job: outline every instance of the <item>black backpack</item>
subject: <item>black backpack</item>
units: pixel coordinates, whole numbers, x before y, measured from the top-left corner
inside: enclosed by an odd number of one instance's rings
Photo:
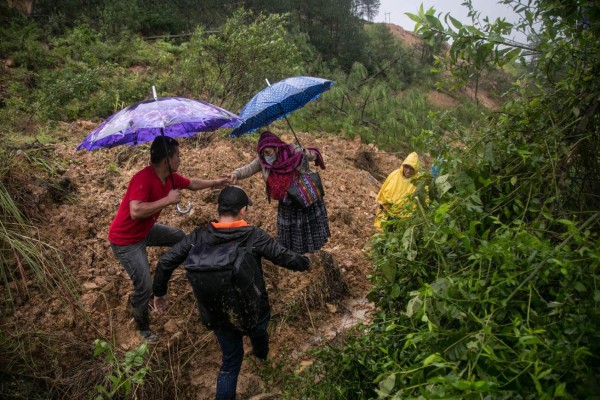
[[[245,244],[234,241],[218,244],[214,244],[203,241],[193,246],[184,263],[186,274],[191,284],[199,306],[202,321],[209,330],[222,327],[233,327],[243,332],[249,332],[258,322],[261,293],[259,282],[262,278],[260,266],[252,254],[252,248],[257,230],[253,230]]]

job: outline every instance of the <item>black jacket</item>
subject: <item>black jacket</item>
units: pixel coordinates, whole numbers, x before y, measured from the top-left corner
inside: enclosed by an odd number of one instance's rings
[[[308,258],[282,246],[273,239],[264,231],[258,227],[250,226],[231,228],[214,228],[210,222],[206,228],[197,228],[174,246],[159,259],[155,273],[153,284],[153,293],[157,296],[162,296],[166,294],[169,280],[174,270],[185,261],[194,245],[203,241],[212,244],[217,244],[234,241],[244,244],[254,230],[255,237],[251,251],[259,266],[263,257],[280,266],[297,271],[305,271],[310,267]],[[269,312],[269,306],[267,294],[262,272],[257,284],[262,293],[260,310],[261,315]],[[207,315],[202,315],[202,321],[214,319]],[[206,314],[206,310],[200,307],[200,312]]]

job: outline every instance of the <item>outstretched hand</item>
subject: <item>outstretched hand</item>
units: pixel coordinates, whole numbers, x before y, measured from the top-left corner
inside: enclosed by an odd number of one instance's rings
[[[220,176],[227,179],[229,184],[232,185],[233,185],[236,183],[237,179],[237,175],[235,173],[232,173],[228,174],[223,174]]]
[[[160,314],[165,311],[168,307],[169,303],[169,299],[168,294],[163,295],[165,296],[159,296],[161,297],[155,296],[154,299],[154,312],[158,314]]]
[[[229,181],[230,181],[228,177],[223,175],[221,175],[220,178],[214,180],[214,183],[213,188],[220,189],[221,189],[230,184]]]

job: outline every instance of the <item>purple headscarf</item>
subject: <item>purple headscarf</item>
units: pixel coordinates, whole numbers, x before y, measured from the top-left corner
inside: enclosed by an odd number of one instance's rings
[[[291,173],[299,166],[302,161],[303,156],[302,152],[296,152],[293,146],[284,142],[276,135],[269,131],[264,131],[261,136],[258,143],[257,150],[259,155],[259,159],[263,167],[279,174],[287,174]],[[277,149],[277,160],[272,165],[265,162],[261,152],[267,147],[273,147]],[[322,157],[318,149],[313,147],[306,148],[306,149],[316,154],[317,158],[314,163],[324,169],[325,165]]]

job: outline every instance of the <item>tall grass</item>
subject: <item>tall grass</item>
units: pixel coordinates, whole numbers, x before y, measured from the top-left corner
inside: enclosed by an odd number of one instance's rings
[[[15,203],[4,184],[0,181],[0,207],[2,211],[0,218],[0,276],[7,289],[8,297],[1,300],[13,302],[13,296],[21,290],[28,294],[28,282],[33,279],[48,295],[54,295],[58,293],[60,298],[73,306],[78,296],[76,281],[64,264],[60,253],[57,249],[41,239],[39,233],[35,227],[27,222]],[[20,285],[11,283],[21,281]]]
[[[27,299],[33,296],[30,290],[40,291],[44,299],[56,298],[81,314],[85,320],[89,318],[77,303],[78,294],[76,281],[63,262],[61,252],[42,239],[36,227],[31,224],[21,212],[4,184],[0,180],[0,287],[4,286],[0,302],[1,312],[11,315],[22,309],[15,306],[19,303],[18,298]],[[17,318],[13,318],[0,330],[0,357],[3,361],[0,370],[0,393],[9,398],[47,398],[49,375],[54,376],[61,370],[54,365],[57,361],[54,354],[50,354],[46,357],[39,354],[54,345],[48,334],[36,332],[34,327],[24,328]],[[56,340],[64,343],[65,337]]]

